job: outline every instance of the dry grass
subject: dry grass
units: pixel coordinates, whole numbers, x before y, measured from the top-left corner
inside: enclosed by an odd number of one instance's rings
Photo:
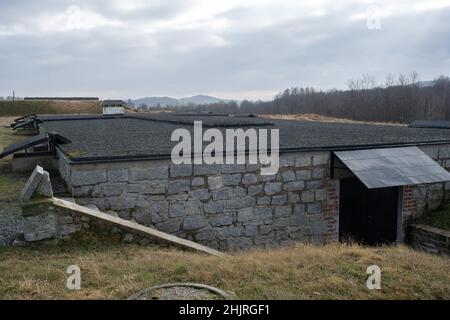
[[[200,282],[216,286],[236,293],[240,299],[450,299],[450,259],[414,251],[406,247],[365,248],[355,245],[345,245],[333,244],[319,247],[304,245],[286,249],[252,251],[220,258],[170,249],[117,244],[86,246],[79,243],[62,247],[12,248],[0,250],[0,299],[111,299],[124,298],[143,288],[162,283],[179,281]],[[73,263],[81,267],[82,289],[78,291],[69,291],[65,289],[67,267]],[[366,267],[377,263],[382,269],[382,290],[368,290],[365,285],[367,277]]]
[[[101,113],[101,106],[99,101],[68,101],[60,100],[62,101],[52,100],[35,101],[29,100],[20,100],[18,101],[0,101],[0,116],[6,117],[7,116],[20,116],[32,113],[43,114],[74,114],[97,113]]]
[[[386,122],[377,122],[361,121],[357,121],[349,119],[329,117],[321,115],[315,114],[286,114],[288,115],[280,114],[263,114],[258,116],[263,118],[283,120],[309,121],[331,123],[345,123],[364,124],[387,125],[401,126],[405,126],[405,124]]]

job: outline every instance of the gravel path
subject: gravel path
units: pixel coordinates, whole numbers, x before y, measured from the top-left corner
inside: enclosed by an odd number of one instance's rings
[[[20,208],[9,203],[4,203],[0,202],[0,246],[7,246],[12,245],[17,236],[23,233],[23,219]]]

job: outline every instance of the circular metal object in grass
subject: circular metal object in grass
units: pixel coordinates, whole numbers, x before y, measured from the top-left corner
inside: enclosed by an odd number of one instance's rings
[[[226,292],[220,289],[207,285],[196,283],[170,283],[168,284],[163,284],[144,289],[127,298],[127,300],[231,300],[236,299],[235,293],[230,292]]]

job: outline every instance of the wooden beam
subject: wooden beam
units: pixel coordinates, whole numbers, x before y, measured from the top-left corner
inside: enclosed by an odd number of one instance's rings
[[[135,222],[130,221],[117,217],[83,206],[58,198],[51,198],[51,202],[56,206],[70,210],[94,218],[111,223],[128,230],[152,237],[178,245],[178,246],[210,254],[216,256],[223,256],[224,253],[188,240],[183,239],[139,224]]]

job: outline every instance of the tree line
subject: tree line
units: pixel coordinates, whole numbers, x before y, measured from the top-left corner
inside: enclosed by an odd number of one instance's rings
[[[409,75],[402,75],[396,76],[388,75],[383,83],[377,83],[373,76],[365,75],[359,79],[353,79],[348,82],[348,90],[338,90],[334,89],[325,91],[307,87],[296,87],[287,89],[275,96],[273,100],[267,101],[242,101],[240,105],[234,102],[228,103],[218,103],[207,105],[188,106],[189,110],[225,113],[283,114],[297,114],[312,113],[327,116],[365,121],[374,121],[408,123],[415,120],[450,120],[450,78],[446,76],[441,76],[432,81],[420,82],[416,72]],[[170,109],[180,109],[173,107]]]

